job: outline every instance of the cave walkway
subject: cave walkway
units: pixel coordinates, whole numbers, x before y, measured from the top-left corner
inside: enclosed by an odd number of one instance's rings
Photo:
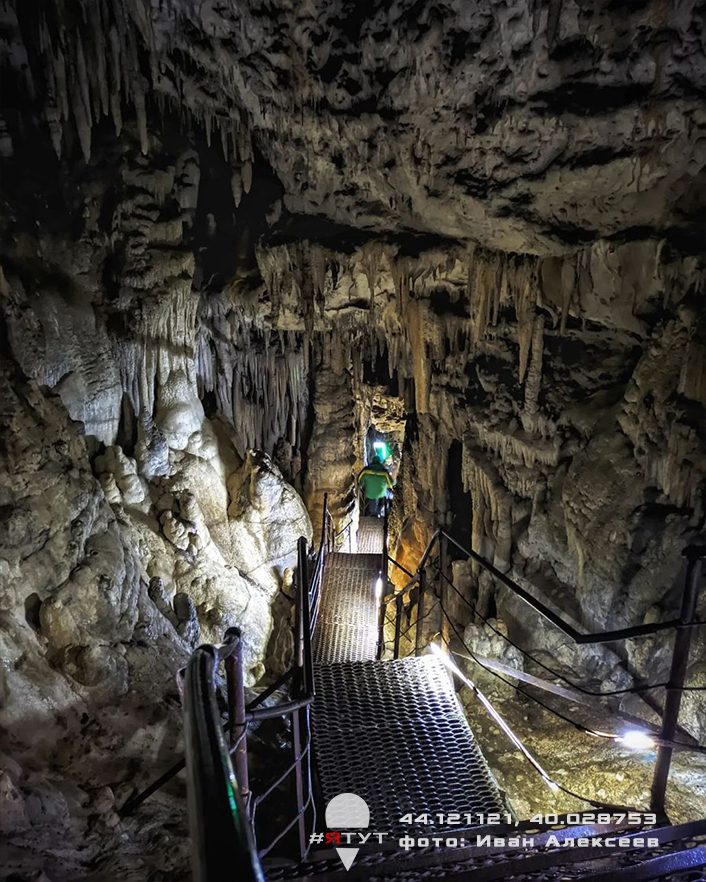
[[[372,831],[402,834],[411,830],[423,835],[450,828],[433,820],[436,814],[508,813],[507,806],[472,733],[444,665],[434,656],[410,657],[394,660],[377,660],[378,608],[375,586],[381,570],[382,520],[362,517],[358,537],[358,553],[332,553],[327,557],[318,622],[313,647],[316,696],[311,714],[315,762],[324,803],[341,793],[356,793],[369,805]],[[399,820],[410,812],[416,817],[428,813],[432,822],[415,826]]]

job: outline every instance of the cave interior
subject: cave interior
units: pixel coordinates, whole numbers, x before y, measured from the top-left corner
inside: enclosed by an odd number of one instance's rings
[[[611,809],[657,810],[657,825],[696,824],[706,817],[706,602],[700,563],[706,540],[706,360],[704,226],[706,127],[703,3],[656,0],[308,0],[4,0],[0,22],[0,879],[15,882],[189,879],[294,879],[302,869],[301,825],[295,824],[266,855],[257,853],[289,823],[302,781],[286,776],[273,799],[257,801],[308,741],[308,831],[336,828],[326,814],[328,737],[345,753],[345,700],[326,697],[327,670],[353,677],[350,694],[364,695],[367,671],[402,671],[421,697],[425,672],[452,671],[425,718],[394,700],[356,736],[369,744],[363,783],[416,780],[420,769],[395,765],[421,729],[448,711],[479,754],[511,822]],[[210,675],[214,733],[234,717],[231,678],[254,713],[227,766],[249,825],[219,837],[220,849],[234,856],[226,873],[200,868],[195,796],[194,660],[237,643],[231,662]],[[380,451],[394,488],[372,519],[358,478]],[[365,585],[366,610],[335,619],[336,568]],[[325,655],[331,623],[367,636],[368,655]],[[690,828],[676,848],[694,847],[694,869],[643,878],[703,879],[705,826]],[[545,870],[545,879],[623,878],[630,856],[609,869],[588,860],[585,876]],[[421,880],[412,866],[378,870],[380,880]],[[463,866],[442,870],[448,851],[435,855],[437,879],[462,879]],[[186,765],[143,799],[145,789],[185,757]],[[281,716],[261,709],[298,701],[303,707]],[[620,638],[584,643],[573,637],[615,631]],[[503,878],[530,879],[514,865]],[[429,772],[443,791],[443,766]]]

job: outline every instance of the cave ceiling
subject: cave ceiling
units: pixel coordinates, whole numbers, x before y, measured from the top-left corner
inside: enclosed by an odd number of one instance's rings
[[[673,0],[2,0],[0,8],[0,829],[15,836],[7,878],[96,881],[131,877],[185,879],[188,841],[184,795],[161,793],[150,822],[130,827],[116,812],[179,752],[182,725],[175,676],[199,642],[219,643],[229,628],[240,628],[248,687],[285,672],[291,660],[293,575],[302,545],[317,540],[326,502],[338,538],[354,551],[360,512],[358,478],[373,436],[396,447],[389,551],[412,573],[440,524],[465,546],[586,631],[673,621],[680,613],[685,548],[706,537],[706,350],[703,228],[706,155],[704,1]],[[464,638],[481,654],[543,677],[552,668],[563,681],[616,690],[610,710],[652,721],[656,705],[640,684],[669,681],[673,636],[590,647],[569,644],[489,572],[455,559],[453,576],[474,607],[452,611]],[[647,801],[647,763],[612,764],[571,734],[469,667],[469,675],[503,703],[556,770],[582,763],[580,791],[620,806]],[[706,733],[706,633],[693,635],[680,724],[703,743]],[[704,817],[703,765],[676,753],[673,820]],[[533,795],[521,812],[547,805],[513,773],[503,779]],[[576,810],[571,799],[549,805],[552,811]],[[706,622],[706,585],[696,615]]]
[[[233,163],[233,191],[249,190],[256,153],[265,158],[282,184],[284,210],[387,236],[407,233],[474,241],[494,249],[545,254],[574,250],[601,237],[661,236],[693,239],[693,219],[699,215],[705,125],[701,96],[705,75],[699,4],[588,2],[572,0],[493,2],[365,2],[317,0],[284,3],[171,0],[150,5],[137,0],[9,4],[4,11],[7,57],[15,74],[11,88],[34,95],[35,118],[50,130],[56,153],[66,151],[77,137],[86,160],[92,157],[92,131],[110,116],[117,130],[134,116],[143,152],[147,153],[157,117],[175,113],[216,140]]]

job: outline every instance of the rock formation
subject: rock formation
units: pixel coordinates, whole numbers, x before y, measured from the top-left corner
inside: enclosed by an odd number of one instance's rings
[[[49,879],[80,878],[91,860],[107,879],[152,870],[140,855],[172,804],[159,805],[144,829],[119,820],[115,808],[177,751],[180,726],[174,675],[198,641],[218,641],[231,624],[243,627],[249,684],[283,668],[290,644],[288,592],[298,537],[318,534],[325,492],[338,529],[357,523],[356,477],[370,426],[399,442],[401,461],[391,522],[396,559],[413,570],[437,523],[587,630],[669,619],[678,611],[683,547],[703,539],[706,474],[706,354],[703,303],[704,60],[699,4],[580,2],[258,3],[122,0],[9,0],[2,7],[0,277],[2,416],[0,471],[0,810],[2,830],[46,857]],[[461,582],[480,613],[559,671],[593,685],[665,680],[669,666],[669,636],[587,651],[570,645],[489,576],[457,562]],[[71,844],[62,860],[45,828],[54,816],[92,843],[84,858]],[[500,638],[457,609],[458,621],[481,654],[500,653]],[[706,704],[696,691],[686,696],[682,723],[695,737],[706,738]],[[698,633],[692,648],[689,683],[706,685],[706,635]],[[16,844],[6,865],[29,867]],[[120,841],[133,859],[106,857]],[[631,697],[623,706],[638,713],[645,703]]]

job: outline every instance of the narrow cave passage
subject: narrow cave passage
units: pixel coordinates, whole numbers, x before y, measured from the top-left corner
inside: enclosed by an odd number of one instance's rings
[[[706,328],[704,324],[704,54],[699,4],[474,0],[469,2],[156,3],[140,0],[7,0],[0,17],[0,523],[0,882],[358,879],[411,882],[421,879],[702,879],[706,861],[706,605],[702,560],[706,545]]]

